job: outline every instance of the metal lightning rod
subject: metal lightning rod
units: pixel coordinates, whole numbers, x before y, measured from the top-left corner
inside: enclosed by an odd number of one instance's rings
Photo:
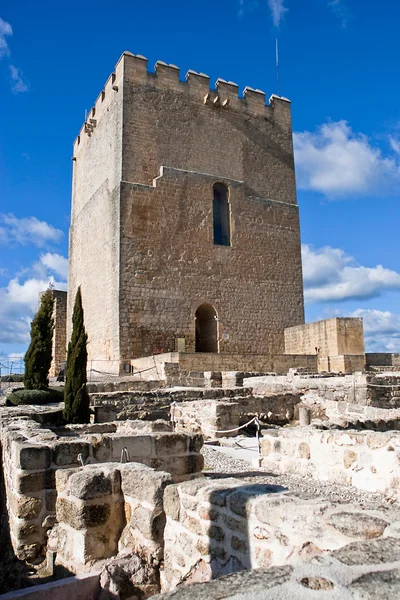
[[[279,68],[279,55],[278,38],[276,38],[276,68],[277,88],[277,93],[279,97],[281,96],[280,91],[280,87]]]

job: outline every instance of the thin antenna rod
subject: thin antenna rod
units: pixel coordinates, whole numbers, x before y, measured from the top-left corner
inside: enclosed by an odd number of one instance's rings
[[[276,68],[277,88],[277,92],[279,97],[281,96],[280,89],[279,67],[279,55],[278,38],[276,38]]]

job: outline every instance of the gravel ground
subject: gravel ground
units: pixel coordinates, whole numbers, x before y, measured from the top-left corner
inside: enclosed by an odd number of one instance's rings
[[[297,496],[306,499],[321,497],[336,503],[353,503],[370,508],[375,508],[384,505],[387,510],[389,506],[396,510],[400,508],[397,503],[393,505],[387,503],[382,495],[373,493],[363,492],[354,488],[331,483],[321,482],[307,478],[290,475],[274,475],[261,468],[257,471],[246,461],[232,458],[206,445],[201,449],[205,460],[205,475],[214,478],[220,478],[226,476],[238,478],[251,483],[262,483],[282,486],[286,488]]]

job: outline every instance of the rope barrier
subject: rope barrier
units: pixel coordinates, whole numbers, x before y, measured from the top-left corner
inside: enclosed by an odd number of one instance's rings
[[[375,387],[392,388],[396,388],[400,387],[400,384],[390,384],[386,385],[382,384],[377,384],[367,383],[367,387]]]
[[[253,417],[250,421],[243,425],[227,430],[219,430],[205,426],[199,423],[196,419],[191,417],[179,406],[178,406],[176,402],[171,403],[171,407],[177,408],[181,413],[183,415],[190,421],[199,426],[200,428],[213,433],[219,433],[221,434],[226,433],[230,433],[241,430],[249,425],[254,422],[258,423],[258,416]],[[174,411],[171,411],[171,416],[174,423]]]

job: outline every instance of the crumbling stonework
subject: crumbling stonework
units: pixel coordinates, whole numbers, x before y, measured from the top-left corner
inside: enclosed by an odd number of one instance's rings
[[[388,600],[397,600],[400,594],[400,542],[398,538],[388,537],[380,539],[354,542],[306,562],[300,562],[292,566],[284,566],[239,572],[205,583],[181,587],[170,594],[155,596],[152,600],[250,600],[286,600],[290,598],[298,600],[315,600],[315,598],[327,598],[333,600],[374,600],[381,598]]]
[[[264,430],[261,444],[262,466],[274,473],[294,473],[322,481],[330,481],[344,485],[350,485],[362,490],[384,494],[396,500],[400,499],[400,433],[396,431],[381,432],[365,431],[339,431],[335,430],[321,431],[311,427],[286,430]]]
[[[393,511],[391,518],[383,511],[361,509],[352,505],[335,505],[324,499],[301,499],[291,494],[278,486],[257,485],[245,485],[239,480],[230,478],[217,481],[198,480],[170,486],[165,490],[164,505],[166,515],[164,569],[162,573],[162,590],[167,591],[173,589],[180,583],[188,584],[201,581],[207,581],[235,571],[306,561],[355,541],[393,537],[399,538],[400,512]]]
[[[239,407],[238,403],[232,402],[224,402],[212,400],[199,400],[192,402],[185,402],[171,407],[173,420],[175,427],[175,431],[179,431],[195,433],[200,433],[206,439],[213,439],[221,437],[229,437],[236,436],[238,432],[235,428],[239,428]]]
[[[158,567],[163,557],[165,515],[163,509],[163,495],[165,487],[173,481],[170,474],[135,463],[112,463],[107,465],[88,465],[79,469],[58,471],[56,475],[58,495],[56,505],[57,524],[50,533],[48,548],[57,553],[57,562],[73,572],[79,572],[90,562],[119,555],[123,556],[136,555],[151,569]]]
[[[2,450],[2,463],[11,541],[15,554],[22,560],[33,560],[41,554],[46,544],[47,533],[54,525],[62,509],[60,503],[56,506],[59,491],[64,491],[60,477],[72,477],[71,469],[77,469],[80,465],[90,463],[96,464],[120,461],[140,463],[161,471],[167,471],[176,482],[202,472],[204,461],[200,451],[203,441],[201,435],[176,434],[164,431],[147,433],[135,430],[135,424],[124,423],[120,424],[111,423],[104,425],[71,426],[60,429],[45,429],[33,421],[15,421],[3,427],[1,434]],[[77,515],[74,523],[78,523],[81,516]],[[86,553],[82,549],[81,558]]]

